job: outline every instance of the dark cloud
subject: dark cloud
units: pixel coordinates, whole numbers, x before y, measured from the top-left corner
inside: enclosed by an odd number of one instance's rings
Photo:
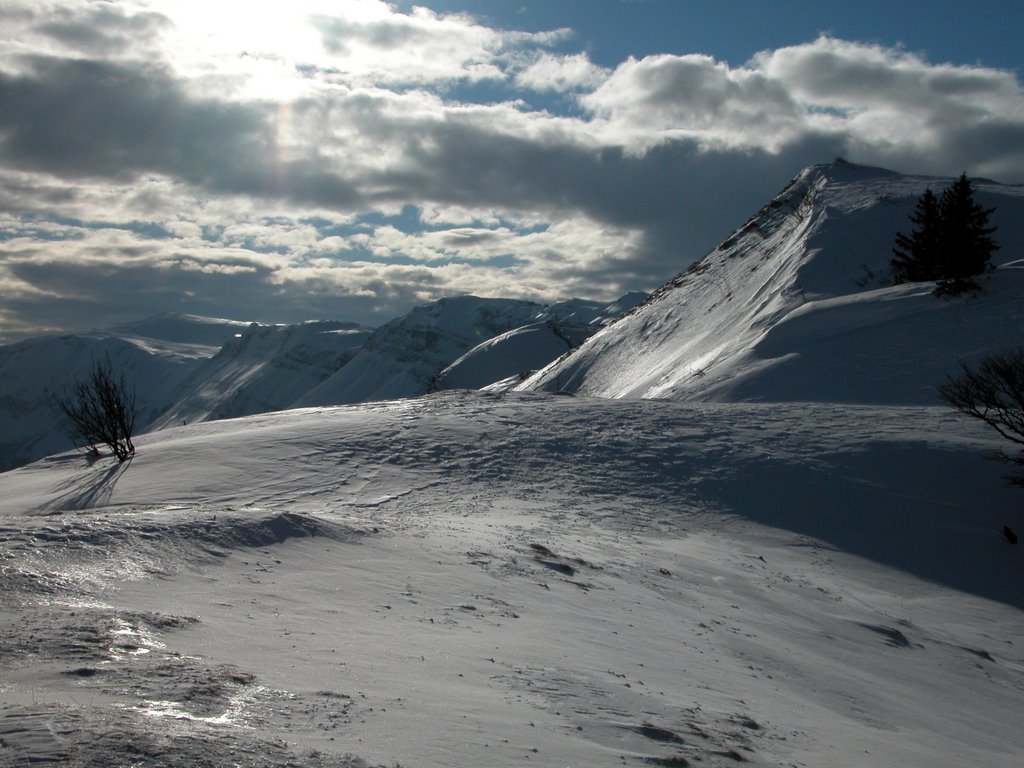
[[[36,57],[30,60],[31,75],[0,75],[0,123],[3,139],[0,146],[5,164],[23,169],[44,171],[63,176],[125,178],[147,171],[167,172],[194,183],[221,177],[219,170],[234,166],[252,167],[252,158],[262,152],[263,119],[254,109],[186,98],[175,81],[160,68],[89,60]]]
[[[580,213],[619,228],[642,230],[645,236],[639,253],[612,255],[598,263],[574,264],[575,275],[552,273],[557,280],[571,279],[576,290],[590,283],[604,285],[611,279],[620,288],[653,287],[715,246],[804,166],[833,159],[845,150],[841,140],[812,136],[780,153],[702,150],[694,141],[677,140],[664,143],[639,156],[617,148],[590,149],[577,144],[534,141],[498,134],[477,123],[449,120],[442,124],[426,123],[409,127],[404,167],[387,171],[372,180],[387,198],[403,195],[455,204],[546,210],[569,216]]]
[[[52,38],[70,48],[92,56],[113,55],[122,54],[152,43],[159,34],[172,26],[171,21],[162,14],[145,12],[127,15],[124,9],[111,3],[95,3],[88,7],[73,9],[58,8],[52,10],[46,21],[33,28],[33,32]]]
[[[23,61],[31,67],[29,75],[0,74],[0,158],[6,166],[23,170],[42,171],[67,178],[131,180],[145,173],[159,173],[215,192],[290,198],[300,202],[346,207],[358,201],[359,195],[351,184],[328,171],[312,157],[279,162],[275,155],[269,106],[191,97],[163,67],[92,60],[36,57]]]
[[[184,312],[249,321],[274,322],[299,322],[310,319],[345,319],[377,325],[396,316],[396,307],[408,307],[418,303],[416,289],[438,285],[439,279],[425,271],[409,282],[371,281],[350,292],[334,282],[313,279],[287,290],[269,280],[271,270],[260,264],[237,260],[232,263],[201,265],[186,258],[172,259],[160,264],[120,262],[112,252],[110,262],[52,261],[41,251],[36,259],[28,258],[6,266],[13,275],[42,291],[5,297],[5,309],[21,320],[25,327],[85,329],[105,327],[166,311]],[[249,268],[242,271],[216,269],[220,266]]]

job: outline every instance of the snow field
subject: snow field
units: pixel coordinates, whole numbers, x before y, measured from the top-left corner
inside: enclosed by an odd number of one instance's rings
[[[1001,467],[980,455],[998,444],[944,408],[771,404],[705,404],[452,393],[409,401],[295,411],[192,426],[146,435],[127,470],[66,453],[0,476],[5,502],[0,538],[4,609],[0,621],[0,734],[13,766],[33,755],[76,756],[80,764],[243,765],[540,765],[803,765],[1012,766],[1024,749],[1018,725],[1024,688],[1021,558],[999,535],[1003,523],[1023,528],[1014,491],[1000,483]],[[103,755],[88,746],[102,733]]]

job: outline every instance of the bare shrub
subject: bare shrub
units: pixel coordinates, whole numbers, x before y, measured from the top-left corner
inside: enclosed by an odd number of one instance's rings
[[[121,463],[134,456],[135,448],[132,439],[136,418],[136,399],[134,389],[129,390],[123,375],[115,377],[109,355],[102,361],[93,361],[92,368],[87,378],[72,385],[66,392],[64,397],[57,400],[57,406],[69,422],[70,435],[76,446],[97,452],[100,445],[106,445]]]
[[[939,388],[940,395],[947,403],[960,412],[984,422],[1008,441],[1019,447],[1024,447],[1024,347],[1005,353],[986,357],[974,368],[962,364],[960,376],[950,376]],[[1012,455],[1004,451],[999,453],[999,457],[1016,465],[1024,467],[1024,454]],[[1017,474],[1008,478],[1013,484],[1024,486],[1024,474]]]

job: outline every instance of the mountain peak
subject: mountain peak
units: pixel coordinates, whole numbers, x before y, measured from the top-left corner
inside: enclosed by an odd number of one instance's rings
[[[577,350],[527,380],[520,389],[570,392],[603,397],[646,397],[709,400],[825,400],[851,402],[928,404],[938,402],[935,386],[965,358],[980,351],[1020,343],[1015,331],[1024,321],[1024,271],[1007,265],[989,277],[989,291],[973,299],[949,303],[931,295],[932,284],[891,285],[889,268],[894,234],[909,227],[908,217],[923,189],[948,183],[943,179],[909,175],[840,161],[808,167],[712,251],[657,290],[646,303],[591,338]],[[1003,248],[998,255],[1008,263],[1024,249],[1024,188],[980,183],[979,199],[996,210],[992,220]]]

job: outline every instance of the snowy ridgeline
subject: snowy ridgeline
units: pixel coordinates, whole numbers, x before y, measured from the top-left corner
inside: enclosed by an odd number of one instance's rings
[[[575,299],[548,306],[522,301],[457,296],[420,307],[375,330],[350,323],[319,321],[287,326],[270,326],[186,315],[164,315],[93,333],[35,338],[0,348],[0,471],[71,447],[54,403],[70,383],[85,377],[93,361],[110,357],[115,372],[122,372],[136,390],[141,431],[201,421],[242,416],[308,404],[358,402],[420,395],[436,389],[477,388],[513,376],[515,383],[577,345],[602,326],[647,297],[633,292],[610,304]]]
[[[130,466],[64,454],[0,475],[5,501],[0,526],[0,765],[282,766],[633,766],[898,766],[1016,768],[1024,751],[1020,717],[1024,693],[1024,557],[1000,535],[1002,524],[1024,529],[1018,492],[1000,481],[1001,466],[982,457],[999,443],[946,407],[691,403],[455,392],[387,403],[303,409],[168,429],[142,436]]]
[[[636,311],[590,338],[579,350],[520,385],[523,390],[564,391],[603,397],[666,397],[679,400],[933,404],[940,402],[935,388],[963,363],[1022,344],[1024,317],[1024,187],[974,181],[978,202],[996,209],[992,219],[1001,248],[995,255],[996,270],[982,278],[983,293],[950,299],[932,296],[933,282],[892,286],[889,266],[896,233],[910,231],[909,215],[925,188],[940,191],[954,180],[911,176],[841,162],[809,168],[706,257],[672,280]]]

